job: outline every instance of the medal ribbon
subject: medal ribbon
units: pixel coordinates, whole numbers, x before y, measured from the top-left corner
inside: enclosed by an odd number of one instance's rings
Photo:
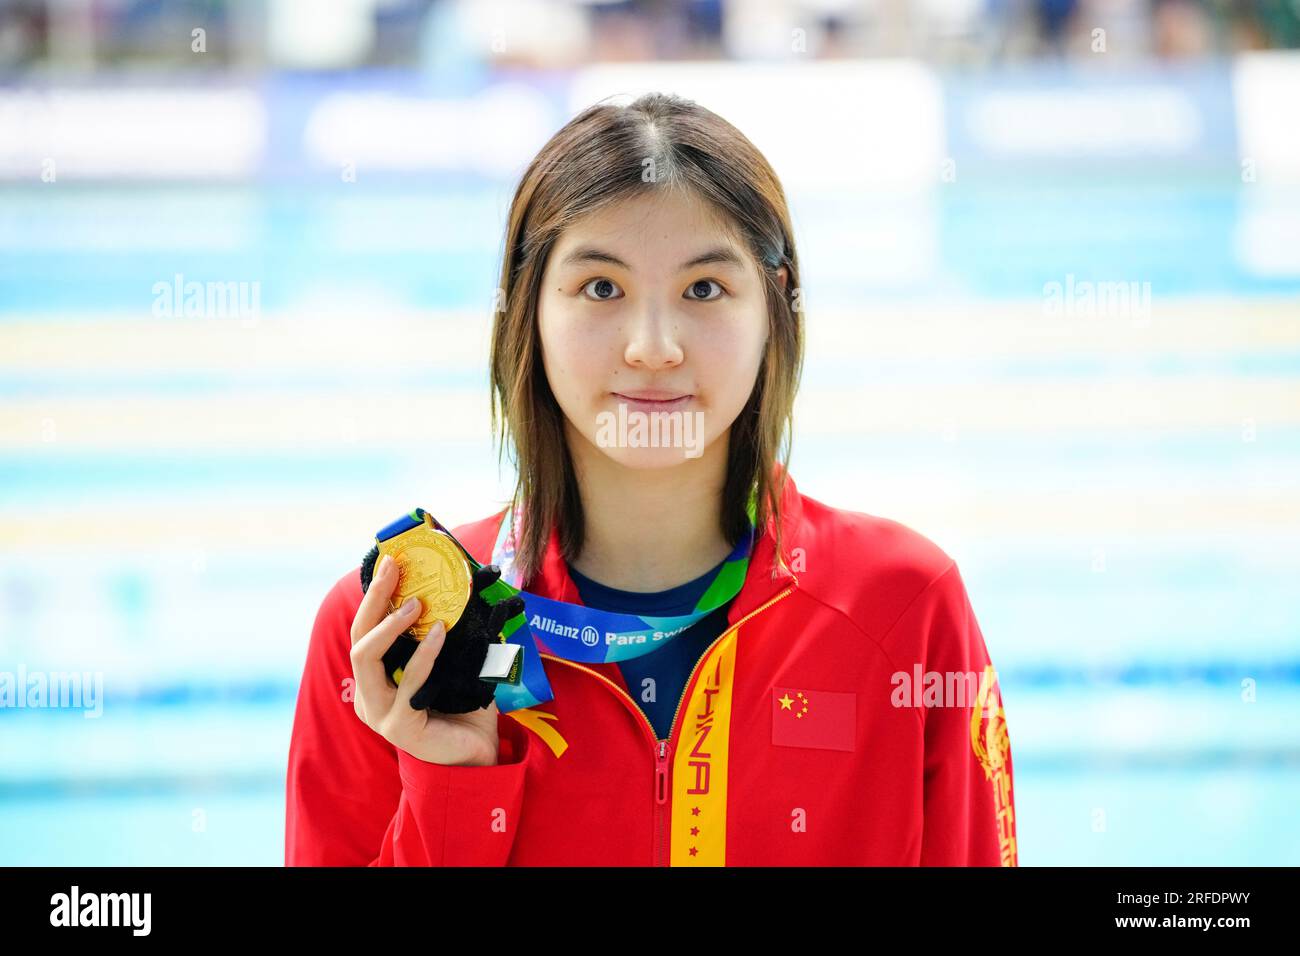
[[[521,645],[524,654],[521,680],[516,684],[503,682],[496,685],[495,699],[501,714],[554,699],[540,656],[541,652],[582,663],[616,662],[631,659],[657,650],[739,593],[746,575],[756,535],[756,491],[752,489],[747,506],[750,528],[728,556],[693,611],[683,615],[653,616],[604,611],[579,604],[555,600],[521,590],[521,573],[516,564],[516,540],[513,532],[520,526],[523,509],[518,503],[510,514],[503,517],[490,561],[501,569],[501,579],[480,593],[490,605],[519,593],[525,602],[525,611],[506,622],[501,632],[506,642]],[[382,539],[423,523],[424,511],[418,509],[386,528],[378,535]],[[481,567],[448,529],[432,518],[434,526],[455,541],[474,571]]]

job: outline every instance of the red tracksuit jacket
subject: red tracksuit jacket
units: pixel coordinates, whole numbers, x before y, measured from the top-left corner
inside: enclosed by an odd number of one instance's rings
[[[696,665],[678,705],[670,738],[658,741],[613,663],[585,665],[542,654],[554,700],[499,717],[500,763],[490,767],[443,766],[423,761],[395,748],[356,716],[351,700],[350,627],[362,595],[357,568],[345,574],[325,597],[314,623],[295,714],[287,772],[286,865],[1017,865],[1011,755],[999,685],[955,562],[927,538],[895,521],[829,507],[798,492],[791,478],[782,497],[789,572],[775,566],[771,525],[761,537],[724,631]],[[562,600],[580,602],[552,532],[542,571],[526,590]],[[487,563],[503,512],[453,530],[475,559]]]

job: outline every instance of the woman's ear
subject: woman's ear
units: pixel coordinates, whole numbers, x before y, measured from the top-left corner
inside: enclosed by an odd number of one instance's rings
[[[787,291],[787,287],[789,279],[789,274],[787,266],[782,265],[778,270],[777,274],[779,282],[783,291]]]

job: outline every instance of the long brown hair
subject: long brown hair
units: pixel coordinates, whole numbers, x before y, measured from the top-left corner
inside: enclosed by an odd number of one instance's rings
[[[739,130],[711,111],[675,95],[650,93],[623,107],[601,101],[575,116],[549,140],[523,173],[510,207],[491,342],[492,430],[500,452],[510,443],[518,476],[512,501],[523,503],[522,532],[515,559],[526,583],[538,572],[552,528],[557,526],[564,559],[575,561],[584,542],[584,517],[578,485],[565,436],[563,413],[550,389],[542,361],[536,309],[547,259],[563,229],[584,215],[620,200],[663,188],[684,191],[704,199],[754,256],[764,280],[769,319],[768,341],[751,396],[730,429],[728,458],[719,524],[733,548],[750,527],[746,507],[751,489],[757,489],[757,527],[761,533],[770,517],[775,518],[777,561],[785,566],[781,540],[781,502],[792,439],[793,404],[802,370],[804,342],[798,263],[784,190],[766,159]],[[782,265],[789,271],[784,290],[776,273]]]

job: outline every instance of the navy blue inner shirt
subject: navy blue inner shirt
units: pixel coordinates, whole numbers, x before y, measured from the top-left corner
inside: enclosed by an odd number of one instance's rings
[[[676,708],[694,667],[706,649],[727,628],[728,601],[659,648],[617,664],[632,696],[654,728],[658,739],[669,738]],[[642,615],[666,616],[688,614],[693,610],[724,564],[725,560],[697,579],[663,591],[650,593],[625,591],[607,586],[588,578],[569,566],[568,570],[578,590],[583,604],[596,609]]]

